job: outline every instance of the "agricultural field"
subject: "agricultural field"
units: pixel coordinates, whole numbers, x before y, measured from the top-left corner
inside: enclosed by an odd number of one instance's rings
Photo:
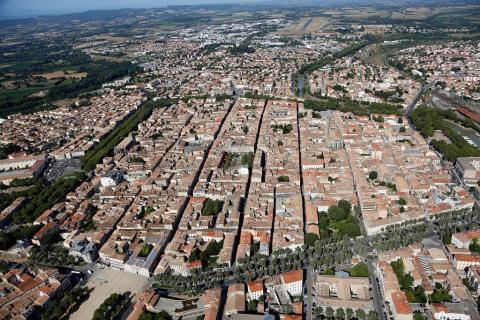
[[[34,75],[36,76],[44,78],[48,80],[55,79],[64,78],[68,78],[66,79],[72,78],[79,79],[84,78],[87,76],[87,72],[77,72],[73,70],[68,70],[66,71],[56,71]]]
[[[313,33],[318,31],[326,27],[331,22],[331,18],[324,16],[318,16],[314,17],[305,17],[301,18],[298,22],[292,24],[285,29],[278,33],[289,34],[302,34]]]
[[[383,54],[382,56],[381,47],[379,44],[373,44],[367,46],[361,50],[358,54],[361,60],[368,64],[373,64],[381,66],[385,66],[385,60]]]

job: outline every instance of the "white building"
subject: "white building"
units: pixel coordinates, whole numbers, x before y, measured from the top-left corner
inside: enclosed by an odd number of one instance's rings
[[[101,185],[104,187],[109,187],[117,185],[122,179],[123,177],[123,173],[119,171],[115,170],[112,170],[101,176]]]
[[[473,230],[473,231],[457,233],[453,234],[452,237],[451,242],[455,247],[460,248],[468,249],[470,245],[470,244],[475,238],[480,237],[480,230]]]
[[[281,276],[284,287],[285,285],[285,290],[292,296],[300,296],[302,295],[303,283],[303,269],[298,270],[284,273]]]
[[[247,284],[248,294],[247,298],[249,301],[253,300],[257,300],[257,302],[264,293],[263,290],[263,285],[262,280],[256,280],[248,283]]]
[[[475,256],[463,254],[458,254],[454,256],[454,263],[455,267],[459,270],[465,269],[466,267],[475,266],[480,266],[480,256]]]

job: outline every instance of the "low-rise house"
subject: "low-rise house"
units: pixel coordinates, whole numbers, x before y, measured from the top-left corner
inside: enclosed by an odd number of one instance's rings
[[[455,165],[455,169],[459,176],[466,185],[470,187],[476,187],[480,179],[480,157],[458,157]]]
[[[19,197],[0,213],[0,229],[3,228],[11,222],[12,218],[12,216],[20,210],[27,201],[27,199],[23,197]]]
[[[475,266],[480,266],[480,255],[478,255],[458,254],[454,256],[454,263],[455,267],[459,270],[465,269],[466,267]]]
[[[471,286],[476,294],[480,294],[480,267],[474,266],[472,266],[467,268],[467,273],[466,271],[467,278]]]
[[[224,308],[224,316],[229,317],[237,313],[244,312],[246,310],[245,299],[245,294],[244,285],[241,283],[237,284],[234,284],[228,287],[226,302]]]
[[[252,300],[256,300],[258,301],[263,294],[263,284],[262,280],[256,280],[247,283],[248,294],[247,298],[250,302]]]
[[[480,237],[480,230],[474,230],[470,231],[452,234],[451,243],[457,247],[457,248],[461,248],[468,249],[471,243],[475,238]]]

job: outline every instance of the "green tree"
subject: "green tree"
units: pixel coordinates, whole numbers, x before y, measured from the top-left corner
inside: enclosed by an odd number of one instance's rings
[[[147,257],[150,253],[152,250],[154,246],[152,244],[146,243],[141,249],[139,253],[139,256],[142,257]]]
[[[139,317],[138,320],[169,320],[172,318],[171,317],[166,311],[162,310],[161,312],[157,313],[153,313],[146,310],[145,309]]]
[[[377,320],[378,318],[378,316],[376,312],[372,310],[370,310],[367,316],[367,319],[370,320]]]
[[[330,306],[328,306],[325,311],[325,316],[330,319],[331,318],[333,317],[334,313],[333,307],[332,309]]]
[[[120,316],[124,309],[128,300],[128,296],[125,294],[121,295],[117,293],[113,293],[95,310],[93,315],[92,320],[101,320],[110,319],[112,320],[121,318]]]
[[[330,206],[327,213],[328,213],[328,218],[333,221],[337,222],[343,220],[347,217],[348,213],[347,213],[342,209],[336,206]]]
[[[480,237],[475,237],[471,242],[469,246],[469,250],[472,252],[480,253]],[[450,235],[450,239],[451,241],[451,237]]]
[[[336,317],[339,319],[344,319],[345,317],[345,310],[344,312],[343,308],[338,308],[336,311]]]
[[[435,287],[434,291],[430,296],[430,301],[435,302],[433,303],[447,302],[451,302],[452,299],[447,289],[443,288],[443,286],[439,283],[435,283]]]
[[[328,268],[324,270],[323,275],[334,275],[335,273],[335,271],[333,269],[329,268]]]
[[[350,213],[351,211],[351,207],[352,209],[351,203],[346,200],[340,200],[338,203],[338,207],[345,211],[343,212]]]
[[[250,300],[247,304],[247,311],[250,312],[256,313],[257,311],[257,305],[256,301],[252,300]]]
[[[366,315],[365,311],[361,309],[357,309],[355,313],[357,318],[360,320],[365,320],[367,315]]]
[[[206,199],[203,205],[201,213],[204,216],[209,216],[216,215],[222,210],[223,206],[223,201],[217,200],[213,200],[209,198],[207,199]]]
[[[314,244],[319,238],[317,234],[313,233],[306,233],[304,238],[305,244],[310,246]]]
[[[253,164],[254,158],[254,156],[253,152],[249,152],[242,155],[241,162],[242,165],[248,165],[250,168]]]
[[[418,303],[426,303],[427,301],[427,297],[425,293],[425,289],[422,286],[418,285],[420,286],[415,287],[414,292],[415,302]]]
[[[346,318],[348,319],[352,319],[354,316],[354,312],[351,308],[347,308],[346,311]]]
[[[370,179],[368,180],[376,180],[378,177],[378,173],[375,171],[370,171],[369,174],[368,178]]]
[[[442,242],[446,245],[451,244],[452,235],[453,234],[449,233],[442,236]]]
[[[412,276],[409,274],[405,274],[404,271],[404,265],[401,259],[397,259],[399,260],[393,261],[389,264],[392,266],[393,270],[396,275],[399,282],[400,286],[402,289],[406,289],[411,288],[412,285],[414,280]]]
[[[415,311],[413,317],[414,320],[426,320],[426,317],[420,312],[419,311]]]

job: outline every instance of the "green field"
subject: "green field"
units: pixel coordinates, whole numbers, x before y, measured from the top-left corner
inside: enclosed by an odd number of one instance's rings
[[[369,273],[368,268],[366,264],[362,262],[361,262],[356,265],[346,270],[352,277],[369,277]]]
[[[23,88],[12,90],[10,90],[0,91],[0,100],[10,99],[19,100],[34,92],[41,91],[41,90],[47,88],[45,87],[30,87],[28,88]]]

